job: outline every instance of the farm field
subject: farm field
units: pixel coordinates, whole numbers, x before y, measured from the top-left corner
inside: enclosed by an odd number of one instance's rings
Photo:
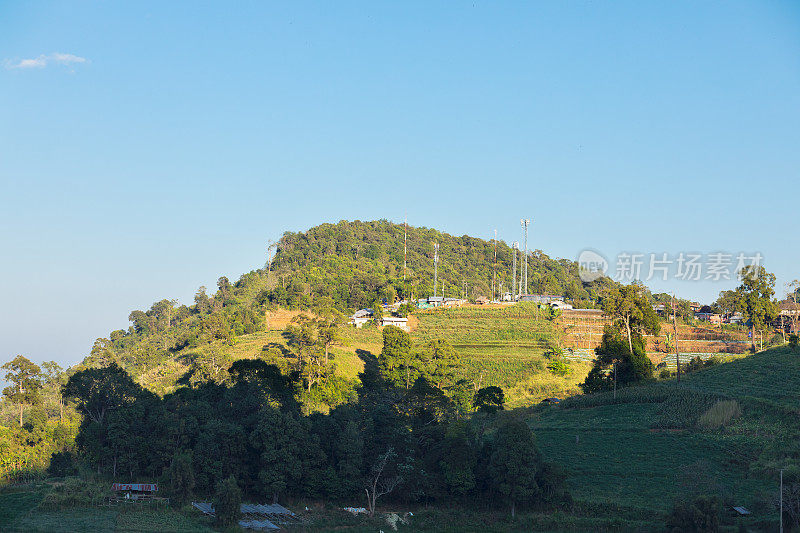
[[[12,533],[40,533],[149,532],[197,533],[214,531],[210,526],[210,521],[198,515],[185,514],[168,508],[148,509],[132,508],[84,507],[80,506],[62,510],[46,510],[38,507],[39,503],[51,489],[50,483],[39,483],[17,487],[7,487],[0,494],[0,531]]]
[[[496,385],[505,389],[509,407],[529,405],[553,396],[562,397],[580,392],[577,385],[583,381],[590,368],[589,362],[575,361],[570,364],[570,374],[558,377],[547,370],[545,352],[549,342],[559,337],[558,327],[544,317],[544,313],[535,305],[518,304],[510,307],[473,307],[433,310],[416,314],[410,319],[413,325],[412,338],[415,343],[422,344],[434,339],[446,339],[453,345],[463,365],[460,377],[467,378],[482,386]],[[237,337],[232,346],[219,342],[200,349],[186,348],[175,354],[172,359],[151,370],[141,378],[141,382],[159,394],[165,394],[175,389],[176,381],[189,370],[189,360],[194,352],[215,349],[228,353],[233,360],[263,356],[271,351],[278,354],[289,351],[281,332],[298,311],[277,310],[269,313],[265,321],[266,329],[256,333]],[[344,327],[341,331],[346,343],[332,350],[337,374],[350,380],[356,380],[364,365],[363,357],[380,353],[382,349],[381,329]]]
[[[782,347],[689,374],[679,386],[673,380],[622,390],[615,401],[610,393],[572,398],[558,406],[533,408],[528,419],[541,450],[547,459],[564,466],[573,496],[580,509],[593,509],[601,516],[606,513],[640,518],[660,517],[657,522],[663,525],[663,517],[677,498],[690,494],[718,494],[728,505],[742,505],[753,511],[753,516],[744,522],[769,529],[776,526],[777,518],[770,506],[775,487],[779,456],[770,451],[778,448],[800,430],[795,412],[800,406],[797,393],[800,377],[800,355]],[[742,415],[716,429],[701,429],[698,419],[705,409],[717,401],[732,399],[741,406]]]

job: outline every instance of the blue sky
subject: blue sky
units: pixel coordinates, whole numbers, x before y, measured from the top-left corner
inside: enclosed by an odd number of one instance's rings
[[[760,252],[780,285],[800,275],[796,225],[800,169],[800,5],[795,2],[479,2],[374,3],[4,2],[0,10],[0,291],[0,362],[17,355],[71,364],[83,358],[95,338],[126,325],[129,312],[165,297],[188,302],[199,285],[213,286],[220,274],[234,278],[264,263],[266,243],[286,230],[302,230],[325,221],[385,218],[462,234],[518,240],[520,216],[532,218],[530,246],[572,260],[587,246],[612,257],[621,252]],[[653,286],[706,302],[736,283],[670,281]]]

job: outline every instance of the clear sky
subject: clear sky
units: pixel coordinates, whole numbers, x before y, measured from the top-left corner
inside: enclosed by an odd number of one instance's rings
[[[506,242],[519,239],[519,217],[533,218],[529,243],[553,256],[575,259],[587,246],[611,257],[622,251],[657,253],[761,252],[766,268],[778,275],[778,288],[800,274],[797,219],[800,172],[800,2],[660,2],[163,2],[2,2],[0,12],[0,363],[20,353],[34,359],[73,364],[86,355],[94,339],[126,326],[128,313],[165,297],[189,302],[196,288],[264,265],[267,240],[324,222],[385,218],[462,234],[491,238],[495,227]],[[736,282],[670,281],[652,287],[707,302]]]

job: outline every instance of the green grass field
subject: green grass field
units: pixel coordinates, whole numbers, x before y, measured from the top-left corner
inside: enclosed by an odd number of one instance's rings
[[[81,506],[60,510],[46,510],[37,506],[52,488],[46,482],[16,487],[8,487],[0,493],[0,532],[39,533],[150,532],[166,532],[183,533],[212,531],[209,520],[198,513],[174,511],[166,507],[154,508],[142,506],[121,506],[113,507]]]
[[[743,521],[756,529],[777,527],[777,515],[769,506],[776,490],[777,469],[782,457],[792,452],[782,447],[799,433],[797,410],[800,404],[797,391],[800,384],[800,354],[781,347],[684,376],[682,383],[663,382],[622,390],[615,401],[611,393],[574,398],[556,407],[541,407],[530,410],[529,420],[545,458],[563,466],[578,508],[602,516],[607,513],[653,521],[653,527],[660,524],[675,500],[695,494],[717,494],[729,505],[742,505],[753,511],[753,516]],[[705,430],[696,422],[707,407],[722,399],[734,400],[741,405],[742,415],[719,429]]]

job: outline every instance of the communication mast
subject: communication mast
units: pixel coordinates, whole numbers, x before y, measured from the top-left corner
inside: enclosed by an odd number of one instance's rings
[[[519,247],[519,242],[513,242],[512,245],[512,289],[511,293],[512,297],[512,300],[516,298],[516,279],[517,257],[517,251]]]
[[[404,221],[404,261],[403,274],[403,278],[404,284],[406,279],[407,256],[407,215]]]
[[[438,273],[438,262],[439,258],[438,255],[439,245],[438,243],[434,243],[434,297],[438,296],[437,295]]]
[[[524,288],[524,294],[528,295],[528,256],[527,258],[528,250],[527,243],[528,231],[528,227],[530,223],[530,219],[521,219],[520,222],[523,229],[523,233],[524,251],[523,258],[524,262],[522,284],[523,285],[520,289],[522,295],[522,291]]]
[[[496,280],[497,255],[497,231],[495,228],[494,233],[494,257],[493,268],[492,291],[492,300],[496,299],[495,298]]]

